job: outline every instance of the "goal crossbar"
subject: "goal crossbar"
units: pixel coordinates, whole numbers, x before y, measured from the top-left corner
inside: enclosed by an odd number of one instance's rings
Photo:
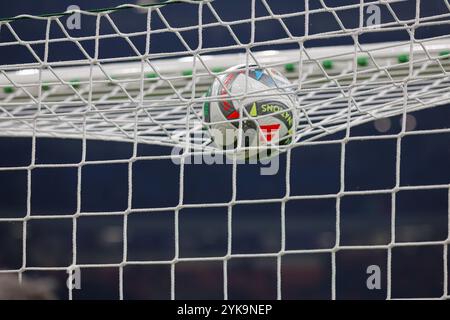
[[[191,56],[142,62],[131,62],[47,68],[20,67],[13,71],[3,68],[0,78],[0,87],[7,88],[13,86],[16,90],[12,93],[0,93],[0,136],[29,136],[88,139],[132,142],[173,146],[182,144],[195,132],[202,131],[201,105],[208,100],[204,96],[209,83],[227,68],[236,64],[256,63],[263,67],[274,67],[285,73],[292,82],[299,99],[296,108],[299,121],[295,135],[296,142],[301,144],[347,128],[380,118],[392,116],[440,105],[449,101],[450,93],[447,89],[450,83],[450,58],[442,54],[450,45],[448,38],[417,43],[403,42],[381,43],[361,45],[356,51],[355,46],[343,46],[319,48],[302,48],[298,50],[271,50],[252,53],[250,63],[247,53],[217,55]],[[190,140],[194,148],[206,148],[208,136]],[[327,70],[321,65],[325,61],[333,61],[333,70]],[[303,69],[298,72],[287,72],[288,66],[299,66]],[[407,55],[410,60],[406,62],[398,62],[399,55]],[[358,58],[367,59],[366,66],[358,66]],[[352,89],[351,100],[347,92]]]

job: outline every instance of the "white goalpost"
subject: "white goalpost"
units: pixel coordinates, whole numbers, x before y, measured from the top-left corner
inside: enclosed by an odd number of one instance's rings
[[[6,197],[0,205],[0,224],[21,223],[21,265],[13,268],[0,265],[0,274],[17,275],[19,282],[29,271],[63,271],[69,274],[69,283],[73,283],[76,269],[118,268],[118,298],[125,299],[124,267],[162,265],[170,267],[170,299],[177,299],[177,265],[184,262],[222,262],[221,285],[224,299],[233,299],[230,289],[230,260],[272,258],[276,260],[276,299],[284,299],[285,258],[292,255],[326,254],[329,258],[329,299],[339,299],[339,264],[337,256],[342,252],[370,250],[383,252],[387,257],[383,266],[386,299],[404,298],[393,293],[393,262],[397,248],[438,247],[441,285],[440,295],[409,297],[423,299],[449,299],[450,187],[449,172],[443,172],[440,178],[428,183],[404,183],[405,138],[439,137],[448,144],[441,149],[417,150],[448,157],[450,119],[442,119],[444,127],[422,127],[411,124],[411,115],[450,107],[450,2],[439,0],[439,11],[431,14],[423,9],[425,0],[351,1],[344,5],[324,0],[305,0],[301,9],[289,12],[279,11],[269,0],[250,0],[244,2],[250,9],[248,18],[223,18],[214,1],[182,0],[159,5],[129,5],[97,11],[75,11],[43,16],[22,15],[0,21],[0,138],[12,145],[20,138],[31,139],[26,151],[29,163],[10,163],[0,166],[0,173],[24,172],[26,176],[26,199],[23,216],[9,217]],[[296,119],[290,142],[281,148],[285,169],[283,179],[284,195],[254,199],[241,199],[238,194],[238,162],[232,159],[231,200],[224,202],[187,203],[186,196],[190,189],[185,167],[190,156],[226,153],[214,147],[204,121],[203,103],[222,100],[220,96],[205,95],[213,81],[226,73],[226,69],[240,64],[246,65],[247,73],[255,65],[261,69],[274,68],[284,74],[292,84],[285,88],[294,93],[297,100],[291,111]],[[398,234],[399,193],[409,191],[433,191],[445,192],[446,220],[440,226],[448,231],[443,239],[404,241]],[[287,205],[293,201],[325,200],[335,201],[333,245],[329,247],[293,249],[287,246]],[[342,240],[343,198],[382,195],[390,198],[388,241],[378,244],[349,244]],[[210,209],[219,207],[227,211],[226,254],[219,256],[180,256],[180,210]],[[233,212],[237,205],[279,205],[279,250],[257,253],[236,253],[233,249]],[[349,189],[347,182],[349,143],[393,140],[395,152],[395,167],[392,171],[392,187]],[[166,211],[174,212],[173,229],[174,258],[170,259],[133,260],[128,253],[128,222],[133,215],[150,215]],[[83,211],[84,171],[87,165],[120,164],[127,165],[126,209],[120,210]],[[295,161],[292,154],[312,146],[320,149],[331,145],[339,149],[338,189],[335,193],[295,194],[292,173],[302,170],[303,163]],[[134,207],[135,165],[137,161],[175,160],[178,164],[177,205]],[[122,218],[121,236],[122,260],[117,263],[87,263],[79,261],[79,219],[83,217],[113,217]],[[73,168],[76,172],[76,211],[71,214],[42,214],[33,212],[33,171],[40,169]],[[71,261],[66,265],[35,266],[29,263],[30,243],[27,237],[30,221],[64,220],[71,222]],[[81,141],[80,161],[68,163],[39,163],[35,148],[39,140]],[[131,155],[126,159],[90,160],[87,154],[88,141],[124,142],[132,146]],[[165,15],[169,9],[181,5],[195,8],[196,22],[189,25],[173,25]],[[127,10],[144,22],[145,28],[130,32],[122,31],[115,14]],[[388,128],[359,135],[352,130],[393,118],[400,120],[399,131],[391,133]],[[65,18],[72,16],[93,19],[85,36],[75,35],[65,24]],[[104,57],[101,43],[109,40],[119,40],[132,52],[128,55]],[[154,50],[160,38],[167,35],[179,42],[183,50],[167,52]],[[19,24],[37,23],[46,31],[37,38],[21,37]],[[213,47],[208,40],[215,28],[221,28],[234,43]],[[258,33],[263,24],[276,23],[283,36],[267,40]],[[59,58],[56,46],[69,42],[82,58],[76,59]],[[28,61],[3,60],[1,52],[18,47],[28,54]],[[140,155],[137,148],[142,145],[182,150],[176,154],[162,153]],[[374,6],[390,19],[367,25],[367,9]],[[263,97],[271,93],[246,90],[245,96]],[[158,181],[149,181],[147,187],[158,193]],[[400,33],[404,40],[389,41],[391,33]],[[236,31],[239,26],[248,30],[248,38]],[[76,288],[69,286],[67,296],[72,300]],[[323,28],[312,28],[319,20],[324,23]],[[405,2],[410,7],[410,14],[404,14]]]

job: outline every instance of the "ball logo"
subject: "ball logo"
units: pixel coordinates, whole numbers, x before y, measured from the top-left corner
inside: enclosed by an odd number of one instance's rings
[[[276,124],[268,124],[260,125],[261,132],[262,134],[260,137],[260,141],[265,142],[265,141],[270,142],[272,141],[274,137],[278,138],[278,133],[280,128],[280,124],[278,123]]]

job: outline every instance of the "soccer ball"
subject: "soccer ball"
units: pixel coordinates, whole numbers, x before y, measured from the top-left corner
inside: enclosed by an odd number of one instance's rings
[[[212,98],[203,104],[203,118],[205,127],[210,133],[211,138],[217,148],[228,150],[233,149],[238,159],[262,159],[272,157],[279,153],[279,146],[291,143],[294,123],[293,109],[296,100],[293,91],[289,88],[291,84],[287,78],[274,68],[260,68],[255,65],[249,65],[246,73],[246,65],[239,65],[226,70],[224,74],[216,78],[205,95]],[[226,153],[228,157],[233,157],[233,153]]]

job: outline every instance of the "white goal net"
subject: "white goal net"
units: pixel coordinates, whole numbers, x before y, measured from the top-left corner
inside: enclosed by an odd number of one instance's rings
[[[43,16],[23,15],[0,20],[0,252],[0,274],[23,278],[56,275],[59,298],[179,298],[194,297],[228,299],[367,298],[415,298],[448,299],[450,208],[450,3],[446,0],[339,1],[307,0],[288,5],[266,0],[240,1],[235,9],[227,11],[223,1],[184,1],[155,5],[130,5],[95,11],[72,10]],[[191,161],[194,155],[208,156],[226,152],[215,148],[204,122],[203,105],[222,98],[206,93],[212,82],[238,63],[246,66],[244,70],[276,68],[290,80],[289,91],[296,94],[292,138],[277,158],[277,171],[270,176],[260,175],[264,164],[210,163]],[[261,98],[270,93],[247,90],[243,96]]]

